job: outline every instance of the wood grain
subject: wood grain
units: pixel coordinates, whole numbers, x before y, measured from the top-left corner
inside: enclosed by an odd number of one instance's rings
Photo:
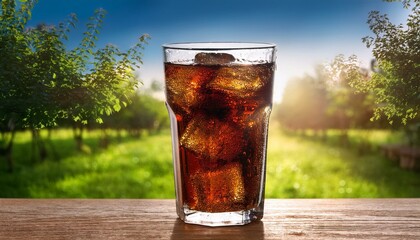
[[[185,224],[176,217],[174,200],[85,199],[0,199],[0,239],[172,239],[227,239],[231,240],[240,239],[420,239],[420,199],[270,199],[266,201],[265,215],[262,221],[244,226],[214,228]]]

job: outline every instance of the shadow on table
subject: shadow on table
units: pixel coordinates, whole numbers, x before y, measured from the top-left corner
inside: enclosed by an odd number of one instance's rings
[[[189,224],[185,224],[182,220],[178,219],[174,222],[173,232],[172,230],[171,240],[184,239],[228,239],[232,240],[237,239],[264,239],[264,225],[262,221],[253,222],[244,226],[215,227],[209,227],[197,225]]]

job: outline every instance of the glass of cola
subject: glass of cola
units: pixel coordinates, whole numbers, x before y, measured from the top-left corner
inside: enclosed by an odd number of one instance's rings
[[[273,84],[276,52],[275,45],[265,43],[213,42],[199,43],[176,43],[163,45],[164,57],[166,103],[170,117],[171,125],[177,214],[183,222],[211,226],[243,225],[263,218],[268,123],[272,105]]]

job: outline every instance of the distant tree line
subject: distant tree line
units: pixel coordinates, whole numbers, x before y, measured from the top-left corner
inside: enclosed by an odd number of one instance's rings
[[[347,130],[357,128],[369,128],[382,126],[385,124],[370,121],[373,115],[374,103],[372,94],[356,92],[351,86],[351,82],[356,78],[365,81],[369,81],[370,77],[370,72],[366,69],[359,68],[354,56],[347,59],[342,55],[338,55],[333,62],[325,66],[320,65],[316,67],[314,76],[308,75],[290,80],[285,89],[282,102],[275,107],[274,118],[280,121],[283,127],[291,130],[298,131],[312,130],[321,136],[324,136],[327,129],[337,129],[342,131],[343,136],[347,135]]]
[[[148,92],[138,93],[138,92],[130,96],[130,104],[126,107],[115,113],[103,118],[104,122],[101,124],[92,124],[90,128],[109,129],[120,131],[124,131],[134,137],[141,137],[142,132],[146,132],[150,134],[159,133],[164,129],[168,129],[170,124],[168,114],[163,100],[160,100],[154,97]]]
[[[114,134],[116,133],[119,139],[123,134],[128,136],[137,138],[142,137],[143,134],[157,134],[164,130],[169,129],[170,125],[168,114],[164,101],[153,97],[153,89],[147,89],[141,92],[137,91],[128,96],[128,105],[117,112],[102,117],[102,121],[99,123],[95,121],[88,121],[88,123],[80,126],[82,128],[73,129],[73,131],[80,131],[84,132],[89,131],[98,130],[102,131],[99,141],[100,147],[105,148],[110,144],[111,140],[110,133]],[[74,127],[73,121],[69,119],[62,119],[59,123],[58,128],[70,128]],[[88,148],[88,146],[81,145],[76,147],[80,150]],[[54,128],[50,128],[52,131]]]

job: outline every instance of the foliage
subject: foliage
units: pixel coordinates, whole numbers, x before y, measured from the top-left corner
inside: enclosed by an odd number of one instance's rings
[[[104,118],[104,122],[103,127],[114,129],[126,130],[133,135],[139,135],[144,130],[152,132],[156,131],[158,132],[165,128],[169,128],[169,118],[163,101],[158,100],[146,93],[140,94],[135,92],[129,99],[130,103],[127,107],[116,113]]]
[[[406,25],[396,25],[390,22],[388,16],[377,11],[370,12],[368,20],[369,26],[374,35],[362,38],[367,47],[372,47],[372,51],[377,61],[377,70],[373,75],[371,81],[354,81],[354,86],[361,91],[366,92],[373,92],[376,96],[375,100],[377,104],[375,111],[375,119],[379,119],[383,113],[392,124],[395,117],[404,124],[410,122],[417,122],[420,110],[420,0],[414,0],[412,1],[403,1],[405,7],[410,9],[411,11],[407,19]]]
[[[37,91],[38,87],[41,83],[31,77],[33,61],[32,60],[32,53],[28,36],[25,32],[25,26],[31,15],[31,9],[36,1],[27,1],[17,6],[15,0],[2,0],[0,12],[0,110],[0,130],[1,134],[0,141],[0,156],[5,156],[8,163],[8,170],[12,172],[13,166],[12,155],[11,155],[15,133],[16,129],[36,124],[35,121],[40,118],[36,111],[37,102],[33,98]],[[39,104],[45,103],[40,99]]]
[[[149,36],[145,35],[141,36],[135,45],[126,51],[122,51],[113,45],[108,45],[102,48],[97,48],[96,44],[105,15],[105,10],[97,9],[87,25],[87,29],[79,46],[71,50],[66,49],[65,45],[70,29],[76,26],[77,18],[73,13],[65,23],[60,23],[58,27],[41,24],[34,28],[27,28],[27,22],[31,16],[31,12],[36,0],[22,0],[18,3],[14,0],[2,0],[0,15],[0,79],[0,131],[4,134],[11,133],[5,148],[0,145],[0,156],[5,152],[9,157],[15,129],[29,128],[34,129],[55,126],[62,119],[69,118],[76,122],[85,124],[92,119],[102,123],[102,116],[117,112],[128,104],[130,94],[134,92],[138,85],[138,81],[135,77],[134,72],[142,63],[142,52]],[[6,140],[0,138],[0,144]]]
[[[139,82],[135,77],[134,72],[135,68],[139,68],[142,61],[142,51],[150,36],[142,35],[134,46],[126,51],[122,51],[113,45],[109,44],[103,48],[96,49],[96,43],[98,36],[105,14],[105,10],[98,9],[87,25],[87,29],[79,46],[68,53],[68,57],[75,63],[76,67],[75,86],[71,89],[75,91],[72,95],[79,98],[76,104],[72,104],[66,108],[68,116],[77,122],[87,123],[89,120],[93,119],[100,123],[103,121],[101,116],[108,115],[119,111],[122,107],[126,107],[129,101],[129,96],[137,87]],[[69,101],[69,98],[60,98],[65,100]]]
[[[16,11],[16,5],[14,0],[2,0],[0,19],[0,54],[1,58],[0,63],[0,128],[3,132],[9,129],[13,129],[30,124],[31,120],[27,118],[34,114],[34,112],[31,113],[27,106],[33,106],[32,95],[36,93],[35,89],[38,83],[31,78],[31,55],[32,53],[24,27],[30,16],[30,8],[34,1],[29,1],[25,4],[22,4],[20,9]]]
[[[87,29],[79,46],[72,50],[67,50],[64,44],[71,26],[75,26],[77,19],[74,13],[66,23],[60,23],[59,27],[39,25],[35,28],[25,29],[28,20],[35,1],[25,1],[20,4],[21,9],[17,12],[15,1],[11,0],[2,0],[0,49],[2,57],[0,64],[1,75],[0,80],[1,96],[0,119],[4,126],[13,119],[21,127],[40,128],[57,124],[57,119],[70,117],[74,120],[86,123],[91,119],[101,122],[101,115],[108,115],[119,110],[128,104],[128,96],[137,88],[138,82],[134,75],[134,69],[140,67],[144,44],[147,43],[148,35],[141,36],[136,44],[125,52],[112,45],[108,45],[103,48],[96,48],[96,43],[106,10],[98,9],[87,25]]]
[[[324,66],[317,66],[315,76],[306,76],[289,81],[284,93],[283,100],[276,111],[274,116],[281,121],[284,127],[296,130],[303,129],[324,130],[332,128],[341,129],[344,131],[351,128],[364,128],[371,127],[369,122],[372,112],[373,102],[370,94],[362,93],[355,93],[354,89],[350,87],[350,83],[356,79],[361,79],[368,80],[369,76],[367,71],[360,68],[356,57],[352,56],[347,59],[341,54],[335,58],[333,62]]]
[[[369,120],[372,116],[373,100],[372,96],[367,93],[358,93],[351,87],[351,83],[356,81],[363,82],[370,81],[369,71],[360,67],[357,57],[353,55],[347,58],[342,55],[337,55],[333,61],[325,66],[325,76],[329,86],[328,93],[330,102],[328,109],[329,115],[336,119],[337,127],[341,129],[358,128],[364,128],[369,127]]]
[[[321,68],[318,68],[317,75],[314,77],[307,75],[301,78],[297,78],[289,81],[285,89],[283,99],[275,113],[278,113],[274,116],[280,120],[285,127],[292,129],[314,129],[321,130],[326,129],[328,125],[327,120],[327,105],[328,107],[327,90]]]

